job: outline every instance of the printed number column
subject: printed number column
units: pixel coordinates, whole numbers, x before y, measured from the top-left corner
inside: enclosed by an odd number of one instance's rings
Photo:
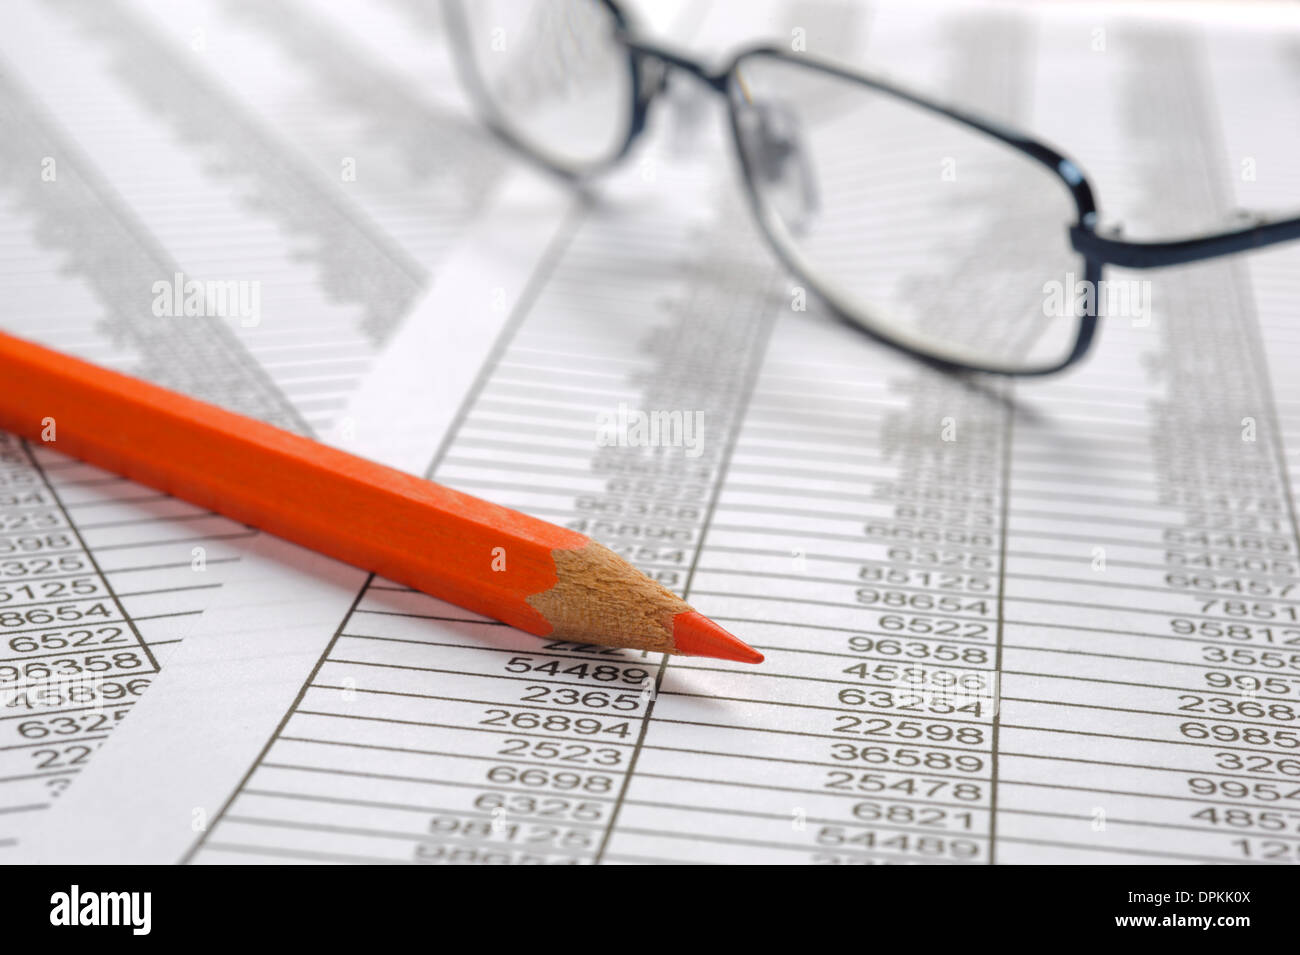
[[[899,376],[893,360],[851,340],[842,366],[800,358],[827,329],[812,322],[780,324],[734,453],[688,596],[697,607],[764,648],[768,661],[758,669],[707,661],[673,660],[661,686],[606,861],[669,860],[854,864],[987,861],[989,840],[1004,410],[997,401],[930,374]]]
[[[145,648],[140,644],[34,458],[24,444],[12,435],[0,433],[0,638],[4,641],[0,651],[0,755],[0,845],[22,831],[22,813],[45,808],[71,780],[114,724],[127,712],[130,679],[156,671]]]

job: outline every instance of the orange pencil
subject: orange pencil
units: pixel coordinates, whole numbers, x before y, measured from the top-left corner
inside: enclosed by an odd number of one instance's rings
[[[37,442],[53,418],[54,449],[356,566],[537,635],[572,641],[757,663],[764,657],[611,552],[586,536],[347,453],[223,409],[0,333],[0,428]]]

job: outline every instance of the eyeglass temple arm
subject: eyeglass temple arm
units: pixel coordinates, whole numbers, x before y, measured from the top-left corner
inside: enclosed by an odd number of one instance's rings
[[[1238,230],[1178,240],[1154,242],[1134,242],[1100,235],[1091,228],[1081,225],[1073,225],[1069,231],[1073,248],[1090,260],[1127,268],[1141,269],[1184,264],[1252,250],[1300,238],[1300,216],[1256,225]]]

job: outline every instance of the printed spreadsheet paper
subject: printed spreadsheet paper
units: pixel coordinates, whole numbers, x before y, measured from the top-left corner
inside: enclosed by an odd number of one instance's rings
[[[1149,315],[1106,321],[1096,353],[1083,368],[1044,382],[964,381],[929,371],[873,345],[813,308],[801,312],[747,220],[718,139],[698,131],[687,150],[663,131],[587,204],[546,189],[521,190],[512,224],[535,238],[533,253],[474,259],[454,288],[483,335],[451,351],[393,356],[394,379],[475,369],[455,412],[419,432],[420,407],[384,420],[437,480],[585,531],[620,551],[768,654],[760,668],[548,643],[262,537],[259,571],[222,592],[149,693],[23,848],[40,861],[369,862],[1290,863],[1300,858],[1300,632],[1293,590],[1300,568],[1293,498],[1300,428],[1297,250],[1134,277],[1151,280]],[[1030,17],[1002,8],[776,2],[710,12],[697,38],[718,45],[738,23],[782,37],[802,27],[811,51],[852,58],[1061,144],[1092,176],[1105,212],[1137,235],[1179,234],[1226,220],[1235,208],[1287,208],[1300,193],[1299,38],[1295,22],[1228,25],[1214,7],[1140,20],[1097,6]],[[694,451],[600,446],[596,431],[618,409],[702,412],[705,438]],[[478,282],[518,290],[504,317],[473,300]]]
[[[389,353],[433,339],[457,343],[478,332],[455,321],[434,272],[474,277],[473,265],[456,263],[481,228],[503,250],[491,209],[536,175],[500,152],[460,104],[438,25],[419,4],[361,5],[339,2],[282,19],[252,4],[231,2],[16,2],[6,5],[0,44],[0,252],[6,301],[0,328],[400,466],[409,466],[400,430],[368,428],[394,386],[427,404],[426,426],[462,396],[466,384],[454,368],[433,380],[417,368],[410,383],[392,378]],[[177,645],[257,542],[252,529],[62,456],[53,442],[32,446],[0,433],[0,633],[0,857],[8,861],[31,821],[71,785],[105,736],[126,718]],[[156,281],[169,287],[181,281],[233,281],[249,291],[232,314],[200,315],[154,311]],[[361,11],[369,28],[362,38],[348,31]],[[503,309],[517,291],[501,286]]]

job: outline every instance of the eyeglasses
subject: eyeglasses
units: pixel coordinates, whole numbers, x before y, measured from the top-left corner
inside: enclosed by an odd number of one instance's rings
[[[637,36],[626,14],[613,0],[444,0],[452,50],[463,81],[491,127],[508,143],[563,177],[581,181],[606,170],[626,155],[645,125],[649,107],[673,70],[683,71],[727,99],[733,139],[751,208],[782,264],[839,317],[880,341],[941,367],[1022,376],[1054,373],[1082,359],[1097,333],[1104,264],[1141,269],[1193,262],[1300,238],[1300,217],[1259,223],[1243,229],[1171,241],[1132,242],[1101,234],[1092,189],[1077,165],[1054,149],[1012,130],[886,83],[801,54],[770,47],[745,48],[721,70]]]

